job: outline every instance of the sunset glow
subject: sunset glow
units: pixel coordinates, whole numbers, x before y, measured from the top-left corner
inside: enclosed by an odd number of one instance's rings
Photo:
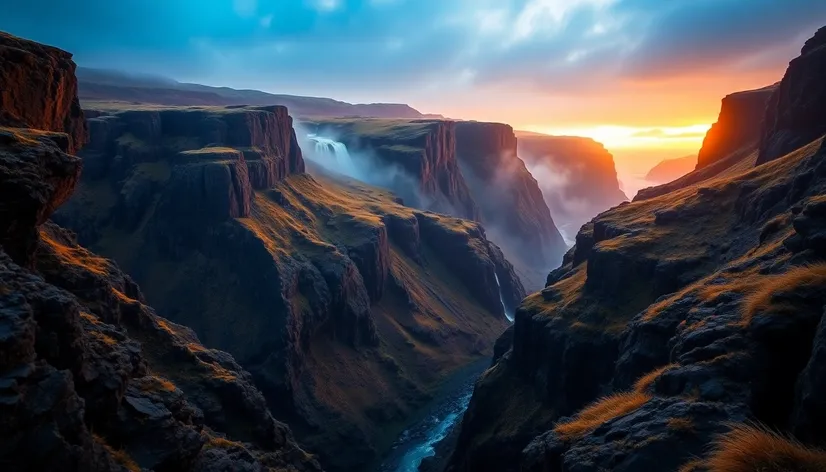
[[[654,148],[666,150],[675,150],[696,151],[701,145],[703,139],[711,124],[698,124],[689,126],[648,128],[625,126],[600,126],[581,128],[551,128],[543,126],[530,126],[525,130],[553,135],[565,135],[589,137],[604,144],[608,149],[647,149]]]

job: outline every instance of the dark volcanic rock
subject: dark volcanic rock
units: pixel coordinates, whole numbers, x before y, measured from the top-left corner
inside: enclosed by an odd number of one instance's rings
[[[146,470],[207,470],[201,456],[214,449],[242,448],[248,453],[244,459],[214,452],[231,471],[249,466],[256,470],[320,470],[319,465],[296,445],[288,428],[273,419],[260,392],[253,386],[251,377],[228,354],[204,348],[192,331],[160,317],[145,304],[139,288],[110,261],[92,254],[76,244],[73,234],[45,220],[73,191],[80,169],[80,160],[65,153],[81,141],[71,141],[66,134],[49,131],[3,128],[0,132],[0,172],[2,231],[0,241],[0,430],[0,461],[7,470],[103,471]],[[14,39],[20,50],[2,58],[19,62],[4,64],[2,70],[27,74],[41,64],[55,61],[54,50]],[[48,124],[51,118],[37,115],[37,109],[17,108],[1,101],[0,114],[5,118],[22,112],[28,125]],[[63,54],[67,76],[57,82],[74,84],[74,64]],[[71,133],[83,127],[66,120],[60,131]],[[66,102],[78,104],[73,89]],[[44,96],[31,97],[31,103],[44,103]],[[52,90],[44,85],[40,94]]]
[[[823,80],[826,70],[826,26],[805,43],[800,56],[791,61],[782,81],[771,96],[760,139],[760,153],[757,161],[758,165],[778,158],[820,137],[826,130],[826,85]]]
[[[0,128],[0,242],[16,262],[27,267],[31,265],[31,255],[37,243],[37,226],[45,222],[59,205],[68,199],[79,179],[82,163],[77,157],[69,155],[49,138],[55,134],[22,129]],[[62,135],[56,135],[59,142]]]
[[[73,154],[87,142],[86,124],[77,96],[77,81],[75,75],[76,66],[67,52],[0,32],[0,126],[23,128],[32,128],[40,130],[61,132],[68,134],[68,145],[63,151]]]

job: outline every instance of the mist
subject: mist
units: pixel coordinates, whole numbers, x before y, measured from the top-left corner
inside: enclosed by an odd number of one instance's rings
[[[429,208],[432,199],[428,198],[419,191],[419,184],[401,167],[383,162],[371,149],[353,149],[347,146],[344,139],[333,129],[321,127],[313,132],[304,124],[297,121],[294,125],[304,157],[328,173],[337,174],[377,187],[392,191],[408,206],[425,209]]]

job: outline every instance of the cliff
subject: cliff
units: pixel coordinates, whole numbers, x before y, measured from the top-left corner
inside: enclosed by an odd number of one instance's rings
[[[515,307],[525,292],[509,264],[476,223],[403,207],[392,194],[354,182],[338,182],[316,171],[317,179],[300,172],[305,166],[289,116],[283,107],[174,108],[137,106],[132,109],[104,107],[89,112],[91,145],[81,154],[87,167],[78,192],[54,218],[75,230],[81,242],[114,259],[141,284],[148,301],[163,315],[192,328],[207,346],[227,350],[250,372],[275,416],[289,424],[301,444],[329,470],[360,470],[386,450],[408,417],[417,413],[444,379],[458,369],[488,354],[495,338],[507,326],[495,277],[499,278],[507,306]],[[418,139],[436,166],[441,144],[450,130],[432,127]]]
[[[55,131],[64,133],[68,143],[65,150],[70,154],[75,152],[86,143],[85,123],[77,95],[77,80],[75,76],[76,66],[72,60],[72,55],[60,49],[24,40],[0,31],[0,121],[6,126],[21,128],[32,128],[45,131]]]
[[[785,76],[769,99],[770,112],[766,114],[765,123],[760,139],[760,152],[757,163],[762,164],[782,156],[820,136],[826,131],[826,85],[822,81],[826,52],[826,26],[805,43],[800,56],[792,60]]]
[[[491,238],[501,246],[510,260],[517,266],[525,284],[532,290],[537,290],[544,285],[544,273],[559,263],[567,247],[555,224],[536,179],[531,174],[517,154],[517,140],[510,126],[496,123],[458,122],[456,126],[456,155],[473,199],[481,210],[481,219]]]
[[[739,174],[755,165],[758,159],[761,127],[766,115],[767,105],[778,85],[776,84],[761,89],[739,92],[727,96],[723,99],[718,121],[714,123],[707,133],[697,159],[697,166],[695,170],[674,180],[664,184],[640,190],[634,198],[635,201],[649,199],[692,186],[704,185],[716,180],[729,178]]]
[[[727,157],[731,154],[744,148],[752,149],[756,147],[760,139],[761,124],[766,114],[766,108],[768,101],[777,86],[773,85],[765,88],[734,93],[723,98],[720,113],[717,120],[707,133],[699,152],[696,169],[701,169]]]
[[[518,132],[518,153],[538,181],[551,212],[562,231],[571,239],[581,226],[599,213],[628,200],[620,188],[612,155],[599,143],[589,138],[562,136],[550,136],[531,133]]]
[[[566,255],[563,266],[549,275],[547,288],[528,297],[517,311],[510,347],[478,381],[448,468],[452,471],[622,471],[659,470],[725,471],[740,463],[744,470],[821,470],[824,463],[822,452],[814,447],[826,439],[818,425],[824,421],[823,361],[826,264],[823,241],[826,224],[826,137],[822,136],[767,164],[648,199],[623,204],[599,215],[578,233],[576,246]],[[743,424],[755,422],[794,436],[799,443]],[[823,81],[807,82],[815,93]]]
[[[56,118],[53,90],[32,77],[60,78],[51,84],[73,84],[73,64],[66,53],[20,39],[3,36],[17,46],[12,60],[5,49],[3,72],[14,71],[20,82],[5,82],[3,91],[14,90],[15,104],[0,103],[0,311],[0,444],[0,461],[6,470],[92,471],[177,470],[208,471],[229,470],[321,470],[316,461],[297,446],[288,427],[272,418],[262,394],[253,386],[252,378],[228,353],[205,348],[192,331],[158,316],[147,304],[138,286],[113,263],[78,246],[72,233],[48,221],[53,211],[72,194],[80,174],[82,160],[68,153],[81,143],[70,134],[83,128],[81,110]],[[28,123],[53,125],[49,131],[16,127]],[[68,96],[64,103],[77,104],[77,96]],[[40,116],[34,104],[43,104]]]
[[[670,159],[663,160],[649,170],[645,177],[645,180],[657,183],[666,183],[671,182],[691,172],[695,169],[697,161],[697,157],[693,155],[680,158]]]

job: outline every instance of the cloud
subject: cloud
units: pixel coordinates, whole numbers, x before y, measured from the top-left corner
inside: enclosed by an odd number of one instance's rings
[[[140,70],[172,77],[240,87],[258,87],[277,92],[340,96],[369,93],[375,96],[428,96],[435,104],[453,99],[459,85],[475,92],[502,91],[511,94],[518,90],[546,96],[598,96],[619,91],[630,93],[641,87],[657,87],[670,92],[669,83],[700,75],[726,77],[768,72],[778,75],[816,28],[826,23],[826,2],[802,0],[325,0],[278,1],[236,0],[225,2],[138,0],[76,0],[70,7],[47,0],[9,0],[0,19],[0,29],[69,49],[81,65]],[[454,84],[439,92],[432,84]]]

